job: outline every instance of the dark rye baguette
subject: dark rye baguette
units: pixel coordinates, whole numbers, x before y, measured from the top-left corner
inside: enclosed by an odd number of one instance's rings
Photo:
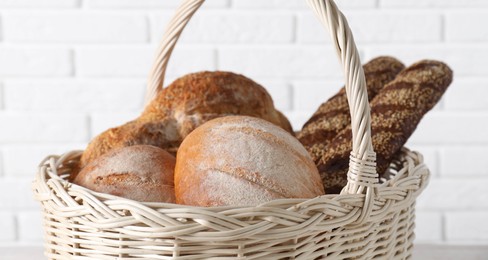
[[[377,173],[383,174],[387,169],[394,156],[403,146],[414,131],[422,118],[440,99],[445,91],[452,81],[453,72],[447,65],[441,62],[429,60],[424,60],[410,66],[398,74],[396,78],[382,89],[371,101],[371,121],[372,141],[377,157]],[[352,149],[352,135],[351,126],[348,126],[334,138],[317,164],[320,173],[327,193],[340,193],[341,189],[346,185],[349,162],[349,156]]]
[[[340,91],[326,102],[322,104],[309,120],[305,123],[302,129],[297,136],[299,140],[305,147],[315,162],[322,158],[326,150],[328,145],[337,134],[351,124],[350,113],[344,86]],[[368,96],[370,101],[376,95],[385,84],[393,80],[398,73],[406,67],[395,58],[383,56],[374,59],[365,64],[363,68],[367,85]]]

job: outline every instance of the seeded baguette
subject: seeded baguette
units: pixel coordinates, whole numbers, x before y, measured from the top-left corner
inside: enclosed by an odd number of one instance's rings
[[[310,154],[316,164],[320,158],[322,158],[333,138],[337,136],[339,132],[351,124],[350,112],[344,86],[340,91],[326,102],[322,104],[309,120],[305,124],[297,136],[299,140],[305,147]],[[363,66],[367,85],[368,96],[370,101],[377,94],[384,85],[393,80],[398,73],[406,67],[394,57],[381,56],[370,61]]]
[[[423,60],[412,65],[399,73],[397,77],[383,88],[371,101],[371,120],[372,142],[377,158],[377,173],[383,174],[387,169],[394,156],[403,146],[414,131],[422,118],[440,99],[452,81],[453,72],[447,65],[441,62],[430,60]],[[329,193],[340,193],[341,189],[346,185],[349,162],[349,156],[352,149],[352,135],[351,126],[347,126],[330,143],[317,164],[325,189]]]

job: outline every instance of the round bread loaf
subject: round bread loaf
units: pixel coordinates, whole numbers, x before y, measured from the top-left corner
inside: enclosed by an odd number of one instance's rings
[[[138,144],[154,145],[174,154],[185,137],[198,126],[214,118],[231,115],[246,115],[261,118],[275,124],[292,133],[291,125],[284,115],[275,109],[272,98],[263,87],[245,76],[229,72],[216,71],[212,72],[206,71],[186,75],[176,80],[167,87],[160,91],[147,107],[140,117],[119,127],[109,129],[92,140],[81,157],[80,163],[82,167],[110,150]]]
[[[113,150],[96,159],[82,169],[74,179],[74,183],[85,187],[94,191],[106,193],[144,202],[164,202],[175,203],[174,184],[174,177],[175,157],[160,148],[148,145],[136,145]]]
[[[324,194],[323,186],[317,169],[306,150],[297,139],[281,128],[264,120],[252,117],[242,116],[229,116],[212,120],[197,128],[185,138],[178,151],[175,170],[175,184],[176,202],[180,204],[199,206],[254,206],[274,199],[291,198],[312,198]]]

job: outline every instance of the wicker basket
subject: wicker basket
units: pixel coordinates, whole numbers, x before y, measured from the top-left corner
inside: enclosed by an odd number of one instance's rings
[[[370,127],[370,113],[363,70],[354,41],[346,20],[332,0],[307,0],[319,19],[330,31],[346,75],[346,89],[351,110],[353,137],[353,150],[351,154],[347,185],[340,195],[327,195],[311,199],[291,199],[277,200],[254,207],[216,207],[204,208],[162,203],[143,203],[89,190],[68,182],[67,178],[79,159],[82,151],[69,152],[61,156],[49,156],[41,164],[33,186],[35,198],[42,203],[45,235],[45,255],[51,259],[322,259],[328,257],[332,259],[409,259],[412,253],[413,239],[415,199],[428,183],[429,173],[420,154],[404,149],[391,165],[386,178],[380,180],[375,170],[375,154],[372,149]],[[185,25],[205,0],[185,0],[172,20],[163,39],[148,85],[147,100],[151,100],[162,87],[165,69],[171,53]]]

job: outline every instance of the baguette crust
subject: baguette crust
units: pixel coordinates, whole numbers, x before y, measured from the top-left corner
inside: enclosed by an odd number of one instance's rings
[[[441,62],[430,60],[423,60],[412,65],[399,73],[397,77],[383,88],[371,101],[371,124],[373,148],[376,153],[377,173],[383,174],[387,169],[394,156],[403,146],[414,131],[422,118],[440,99],[452,81],[453,72],[447,65]],[[327,191],[338,194],[346,184],[350,153],[352,149],[352,136],[351,125],[344,129],[334,138],[317,164],[318,168]]]
[[[311,155],[312,159],[317,163],[319,159],[323,156],[333,138],[337,136],[339,132],[351,124],[350,112],[344,86],[340,91],[326,102],[322,104],[308,121],[304,125],[302,129],[298,134],[297,137]],[[385,84],[393,80],[398,73],[406,67],[401,62],[391,57],[383,56],[374,59],[365,64],[363,67],[365,74],[368,95],[370,101],[381,89]]]

